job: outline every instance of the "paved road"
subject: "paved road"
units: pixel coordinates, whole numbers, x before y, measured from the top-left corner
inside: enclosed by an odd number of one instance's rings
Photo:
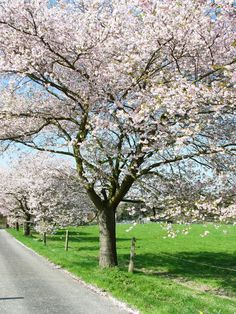
[[[7,314],[81,314],[128,314],[125,310],[120,308],[111,300],[104,296],[101,296],[88,289],[63,271],[54,267],[44,259],[38,256],[20,244],[5,231],[0,229],[0,314]]]

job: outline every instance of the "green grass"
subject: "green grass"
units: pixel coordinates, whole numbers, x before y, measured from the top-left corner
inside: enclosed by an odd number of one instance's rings
[[[59,231],[56,235],[48,236],[48,243],[46,248],[36,234],[27,238],[23,236],[21,231],[9,230],[10,233],[29,247],[50,260],[77,275],[84,280],[112,293],[112,295],[138,308],[142,313],[153,314],[191,314],[203,312],[205,314],[231,314],[236,313],[236,226],[222,226],[217,230],[211,225],[205,227],[201,225],[194,225],[187,236],[181,235],[174,239],[163,239],[164,233],[158,224],[139,225],[127,234],[128,225],[118,225],[117,229],[118,243],[119,268],[103,270],[98,268],[98,231],[97,226],[70,228],[70,235],[69,252],[64,252],[64,230]],[[130,246],[130,240],[134,235],[137,239],[136,260],[135,265],[136,271],[133,275],[127,272]],[[205,239],[199,235],[208,229],[210,233]],[[226,235],[223,230],[227,231]]]

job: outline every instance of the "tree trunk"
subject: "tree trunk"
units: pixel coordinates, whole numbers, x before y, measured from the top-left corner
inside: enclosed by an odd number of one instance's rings
[[[17,220],[15,227],[18,232],[19,230],[19,224]]]
[[[45,231],[43,234],[43,242],[46,247],[47,241],[47,235]]]
[[[30,223],[31,216],[27,214],[26,217],[26,221],[24,223],[24,236],[29,236],[30,234],[31,229],[30,231],[30,225],[31,221]]]
[[[100,241],[100,252],[99,263],[100,267],[104,268],[109,267],[113,267],[117,265],[118,263],[117,259],[116,242],[116,227],[115,210],[111,209],[102,209],[104,210],[100,210],[98,218],[99,227]]]
[[[30,234],[30,224],[27,220],[25,223],[24,221],[24,236],[29,236]]]

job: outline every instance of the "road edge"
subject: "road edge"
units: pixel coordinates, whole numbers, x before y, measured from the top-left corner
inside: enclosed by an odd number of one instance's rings
[[[73,274],[67,270],[49,260],[48,258],[42,255],[41,255],[17,239],[10,233],[5,229],[1,229],[4,231],[18,243],[25,248],[31,252],[39,257],[46,262],[52,267],[57,269],[63,272],[73,279],[74,280],[90,290],[97,294],[107,298],[108,299],[114,304],[120,308],[125,310],[130,314],[141,314],[139,310],[132,308],[131,306],[124,302],[119,300],[114,297],[108,292],[104,291],[103,289],[88,283],[87,283],[82,279],[80,277]]]

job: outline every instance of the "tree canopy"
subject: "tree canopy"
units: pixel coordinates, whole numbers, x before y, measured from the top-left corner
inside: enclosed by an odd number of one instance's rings
[[[0,0],[0,71],[4,85],[0,100],[0,136],[4,149],[14,142],[34,149],[62,154],[74,158],[80,180],[99,212],[101,250],[100,263],[102,267],[117,264],[115,241],[115,210],[137,180],[148,175],[159,175],[164,167],[174,167],[182,161],[191,160],[198,164],[222,164],[222,156],[234,156],[236,147],[235,142],[235,49],[235,8],[230,1],[185,1],[162,0],[56,1],[54,5],[45,0],[15,1]]]

